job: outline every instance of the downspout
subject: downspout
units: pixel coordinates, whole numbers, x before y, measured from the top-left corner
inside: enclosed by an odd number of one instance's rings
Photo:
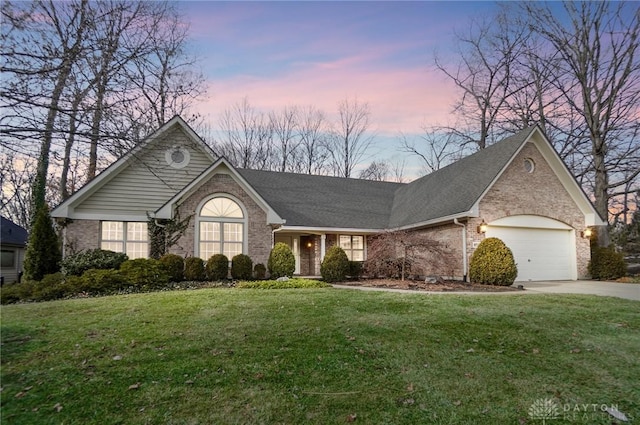
[[[462,241],[463,263],[463,281],[467,283],[467,245],[466,241],[467,235],[467,229],[465,224],[459,222],[457,218],[453,219],[454,224],[462,227]]]

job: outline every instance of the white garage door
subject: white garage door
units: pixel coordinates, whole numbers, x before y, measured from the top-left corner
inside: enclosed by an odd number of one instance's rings
[[[491,222],[487,230],[487,237],[496,237],[502,240],[512,250],[518,269],[517,281],[564,280],[575,279],[576,270],[575,261],[575,243],[573,233],[570,229],[547,228],[530,228],[494,226]]]

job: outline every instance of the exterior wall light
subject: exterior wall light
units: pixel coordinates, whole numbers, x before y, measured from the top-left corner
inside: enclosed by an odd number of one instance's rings
[[[312,248],[313,244],[311,241],[308,241],[306,245],[307,247],[308,248]]]
[[[488,225],[487,224],[483,219],[481,223],[477,227],[477,232],[478,234],[482,234],[486,233]]]
[[[587,227],[584,231],[581,232],[582,239],[583,238],[587,238],[587,239],[591,237],[592,235],[592,229]]]

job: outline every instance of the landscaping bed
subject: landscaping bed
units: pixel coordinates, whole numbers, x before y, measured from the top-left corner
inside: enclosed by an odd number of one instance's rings
[[[345,282],[341,282],[342,285],[398,289],[421,291],[446,292],[458,292],[462,291],[481,292],[506,292],[519,291],[521,290],[510,286],[503,286],[485,285],[465,282],[452,280],[431,283],[423,280],[404,280],[404,281],[393,279],[362,279],[358,280],[350,280]]]

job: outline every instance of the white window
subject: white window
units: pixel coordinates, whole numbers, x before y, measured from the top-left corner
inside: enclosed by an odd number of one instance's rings
[[[350,235],[339,235],[339,245],[345,252],[350,261],[365,261],[365,247],[364,236]]]
[[[117,252],[125,252],[130,259],[141,258],[147,258],[149,251],[149,242],[147,222],[127,222],[103,221],[101,224],[101,236],[100,243],[101,249]]]
[[[235,255],[243,253],[244,242],[245,238],[244,233],[245,232],[246,220],[242,207],[235,201],[227,197],[220,196],[211,199],[204,204],[200,210],[198,229],[199,233],[198,244],[199,257],[206,261],[213,255],[223,253],[230,261]]]

